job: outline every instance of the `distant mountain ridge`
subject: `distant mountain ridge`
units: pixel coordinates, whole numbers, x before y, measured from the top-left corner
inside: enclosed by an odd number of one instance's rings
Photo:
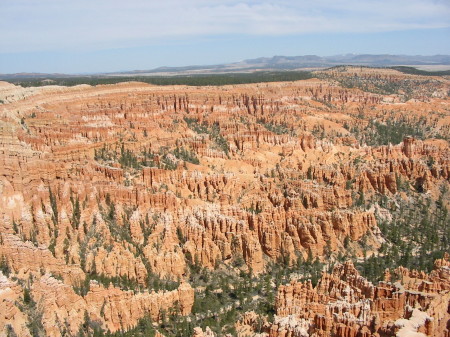
[[[24,73],[12,74],[0,74],[0,79],[41,78],[53,78],[87,76],[130,76],[137,75],[141,76],[152,75],[172,76],[177,75],[187,75],[242,72],[248,72],[268,70],[296,70],[315,68],[324,68],[342,65],[368,66],[377,67],[404,66],[423,66],[450,65],[450,55],[443,55],[423,56],[419,55],[361,54],[346,54],[344,55],[338,55],[321,57],[316,55],[262,57],[253,59],[249,59],[238,62],[224,64],[208,65],[196,65],[176,67],[171,67],[165,66],[147,70],[139,70],[92,74],[88,75],[84,74],[77,74],[73,75],[61,74]]]
[[[141,70],[129,72],[114,73],[117,74],[137,74],[180,73],[211,73],[234,72],[265,70],[286,70],[330,67],[340,65],[355,65],[381,67],[405,65],[450,65],[450,55],[419,56],[379,54],[381,55],[364,54],[347,54],[332,56],[322,57],[315,55],[293,56],[284,56],[262,57],[228,64],[187,66],[183,67],[161,67],[150,70]]]

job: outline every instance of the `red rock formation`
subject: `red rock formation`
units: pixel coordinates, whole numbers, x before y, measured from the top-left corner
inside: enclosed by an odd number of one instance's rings
[[[109,329],[130,328],[145,311],[156,317],[158,309],[135,298],[156,298],[151,294],[134,294],[118,289],[92,288],[102,299],[124,299],[124,305],[108,304],[108,321],[98,313],[103,303],[94,305],[94,312],[82,306],[70,312],[69,301],[88,301],[70,290],[91,275],[127,280],[140,288],[148,287],[148,280],[153,277],[172,280],[185,279],[189,273],[189,263],[212,269],[222,263],[231,265],[241,257],[254,273],[263,273],[269,260],[293,263],[309,255],[324,260],[326,256],[345,252],[349,240],[356,255],[362,256],[362,239],[376,251],[382,241],[375,214],[390,213],[378,205],[365,208],[363,196],[404,194],[404,185],[435,197],[450,180],[450,161],[447,141],[434,139],[420,140],[408,137],[401,143],[387,146],[368,146],[365,131],[372,121],[400,121],[406,125],[423,125],[424,138],[450,132],[446,98],[449,85],[446,79],[424,79],[388,70],[381,73],[360,69],[354,71],[365,81],[390,79],[396,83],[415,83],[416,101],[392,104],[404,100],[403,95],[381,95],[343,87],[325,80],[312,79],[304,81],[217,87],[160,87],[138,83],[96,86],[24,88],[0,82],[0,97],[5,103],[0,106],[0,254],[21,284],[32,277],[33,296],[48,302],[53,311],[46,313],[48,334],[57,335],[60,328],[54,323],[75,315],[69,328],[73,333],[84,316],[83,307]],[[337,306],[330,309],[317,301],[310,303],[326,316],[331,309],[344,318],[335,324],[324,318],[304,316],[301,327],[312,319],[327,332],[333,326],[347,336],[358,327]],[[324,279],[322,287],[329,289],[324,294],[307,286],[307,292],[326,300],[329,291],[344,296],[343,284]],[[416,291],[423,292],[441,291],[443,275],[426,277]],[[401,303],[394,295],[388,293],[386,301],[374,305],[387,306],[395,313]],[[348,282],[359,297],[368,296],[356,277]],[[351,78],[353,74],[347,71],[327,74],[336,79]],[[365,311],[363,303],[355,302],[351,310],[353,316]],[[177,296],[165,294],[164,305],[173,305]],[[14,305],[8,302],[9,317],[16,317]],[[285,305],[286,315],[299,315],[297,311]],[[429,301],[412,295],[404,301]],[[128,313],[131,304],[138,306],[138,314]],[[282,323],[290,327],[293,319],[280,318]],[[55,282],[49,274],[64,280]],[[417,279],[405,272],[404,278]]]
[[[43,315],[44,328],[47,336],[59,336],[64,326],[71,334],[75,334],[79,331],[80,325],[84,323],[86,314],[91,320],[99,323],[103,329],[113,332],[120,330],[124,330],[134,327],[140,318],[149,315],[155,322],[159,319],[162,310],[167,310],[178,302],[181,315],[186,315],[190,313],[193,302],[194,291],[188,284],[182,283],[178,289],[170,292],[144,292],[135,294],[131,291],[123,291],[112,286],[105,288],[92,281],[89,292],[83,297],[76,294],[71,287],[55,279],[49,275],[44,275],[32,288],[33,299],[40,305]],[[57,324],[54,322],[61,322],[62,326]],[[64,321],[69,324],[64,325]]]
[[[351,262],[336,265],[331,274],[324,273],[317,286],[313,287],[309,281],[304,283],[293,281],[289,284],[279,288],[276,302],[277,316],[270,330],[270,337],[287,336],[305,336],[309,335],[326,336],[332,334],[336,336],[382,336],[386,335],[407,336],[414,333],[421,332],[431,336],[447,336],[450,319],[450,314],[447,309],[450,302],[450,295],[447,288],[450,284],[449,265],[448,256],[444,260],[437,260],[435,270],[429,275],[401,268],[395,271],[401,276],[401,283],[394,283],[380,282],[378,286],[373,285],[362,277],[358,273]],[[424,287],[424,284],[435,285],[430,287]]]
[[[22,300],[23,292],[22,287],[15,281],[10,280],[0,272],[0,327],[2,327],[1,334],[7,335],[9,331],[13,331],[20,336],[30,336],[30,332],[26,326],[28,319],[27,315],[19,308],[18,301]]]

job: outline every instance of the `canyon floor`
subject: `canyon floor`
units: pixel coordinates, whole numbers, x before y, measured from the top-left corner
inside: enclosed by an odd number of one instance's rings
[[[356,337],[450,336],[450,86],[450,77],[408,75],[395,70],[358,67],[339,67],[313,72],[313,78],[297,81],[218,86],[158,86],[135,82],[104,85],[22,87],[0,81],[0,336],[188,336],[290,337],[323,336]]]

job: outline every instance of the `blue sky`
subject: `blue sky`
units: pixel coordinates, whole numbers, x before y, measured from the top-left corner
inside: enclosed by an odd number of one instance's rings
[[[150,0],[0,0],[0,73],[27,72],[62,72],[66,73],[101,72],[140,69],[149,69],[161,66],[175,66],[223,63],[264,56],[314,54],[323,56],[348,53],[397,54],[431,55],[438,54],[450,54],[450,0],[337,0],[293,1],[175,0],[156,1]]]

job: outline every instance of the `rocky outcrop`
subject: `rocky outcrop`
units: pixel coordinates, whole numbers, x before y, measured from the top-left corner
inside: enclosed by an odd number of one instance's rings
[[[108,289],[91,280],[89,292],[84,296],[79,295],[69,286],[47,274],[40,278],[32,287],[33,300],[37,302],[42,313],[42,320],[46,335],[51,336],[59,336],[62,329],[66,328],[72,334],[76,334],[88,316],[89,321],[95,322],[102,328],[112,332],[129,329],[137,325],[138,320],[148,315],[154,321],[158,321],[162,312],[168,310],[174,306],[178,306],[182,316],[190,313],[194,298],[194,292],[188,283],[182,283],[177,290],[166,292],[145,292],[135,293],[131,291],[124,291],[111,285]]]
[[[19,336],[31,336],[30,332],[26,324],[29,320],[26,314],[21,309],[18,304],[22,299],[23,295],[22,287],[15,281],[10,280],[0,272],[0,327],[2,327],[0,334],[7,336],[14,333]]]
[[[74,285],[83,281],[85,277],[84,273],[77,265],[67,265],[64,260],[56,259],[46,247],[42,246],[36,247],[32,242],[28,241],[24,242],[15,235],[5,234],[2,237],[3,244],[0,247],[0,256],[4,257],[15,273],[25,278],[29,277],[29,274],[39,275],[43,273],[48,272],[63,278],[66,283]]]
[[[158,311],[178,302],[188,314],[193,294],[185,282],[178,291],[151,292],[176,281],[186,281],[194,267],[212,269],[224,264],[237,272],[264,273],[270,263],[279,261],[292,266],[300,259],[317,258],[323,262],[351,250],[358,258],[364,255],[363,247],[375,252],[384,241],[376,220],[390,218],[389,210],[378,204],[370,205],[365,200],[387,197],[407,197],[411,191],[437,199],[450,180],[449,146],[444,137],[450,129],[446,100],[449,83],[444,79],[420,79],[386,70],[394,83],[427,83],[423,86],[415,85],[416,101],[403,101],[403,95],[381,95],[341,86],[337,82],[315,79],[304,81],[213,87],[155,86],[139,83],[95,86],[24,88],[0,82],[0,168],[0,254],[14,277],[7,297],[16,298],[27,286],[38,303],[47,303],[44,327],[48,334],[55,336],[67,329],[73,334],[86,317],[112,331],[132,328],[143,314],[157,320]],[[355,331],[366,333],[357,319],[369,320],[375,308],[378,316],[392,321],[406,317],[398,311],[411,303],[430,303],[440,308],[445,304],[421,295],[406,295],[396,285],[370,286],[351,270],[349,265],[322,279],[318,289],[309,284],[285,286],[285,296],[299,305],[295,307],[279,298],[279,326],[290,327],[299,319],[299,335],[311,321],[323,331],[333,329],[349,336]],[[407,130],[413,129],[424,140],[408,137],[389,145],[370,147],[372,121],[385,125],[392,121],[398,122]],[[427,294],[449,290],[441,281],[447,277],[442,267],[438,274],[418,275],[411,271],[399,270],[409,290]],[[9,319],[29,321],[29,315],[12,301],[4,301]],[[384,81],[387,75],[356,68],[363,81]],[[112,289],[93,282],[86,295],[88,279],[105,280],[116,284]],[[16,333],[27,334],[26,325],[13,323]],[[332,73],[337,79],[352,78],[348,71]],[[319,316],[297,309],[312,306]],[[340,318],[336,324],[328,319],[331,312]],[[351,299],[348,307],[341,303],[347,296]],[[427,96],[426,84],[434,93]],[[367,311],[367,301],[371,301],[371,311]],[[376,291],[386,294],[375,298]],[[0,331],[8,324],[0,322]],[[253,326],[249,317],[245,325]],[[133,294],[125,285],[135,289]]]
[[[193,333],[192,337],[216,337],[217,335],[208,327],[207,326],[204,332],[200,327],[196,327],[195,329],[194,327],[194,335]]]
[[[447,336],[450,317],[447,309],[450,302],[450,295],[447,288],[450,283],[450,278],[448,274],[449,265],[448,256],[442,260],[438,260],[434,271],[428,275],[403,268],[396,270],[402,281],[394,283],[384,282],[374,285],[359,275],[351,262],[336,265],[331,275],[325,272],[315,288],[310,282],[303,283],[294,281],[279,288],[276,300],[277,317],[270,328],[270,336],[307,336],[311,335],[326,336],[332,334],[338,336],[365,336],[386,335],[407,336],[420,333],[431,336]],[[424,288],[424,283],[433,286]]]

